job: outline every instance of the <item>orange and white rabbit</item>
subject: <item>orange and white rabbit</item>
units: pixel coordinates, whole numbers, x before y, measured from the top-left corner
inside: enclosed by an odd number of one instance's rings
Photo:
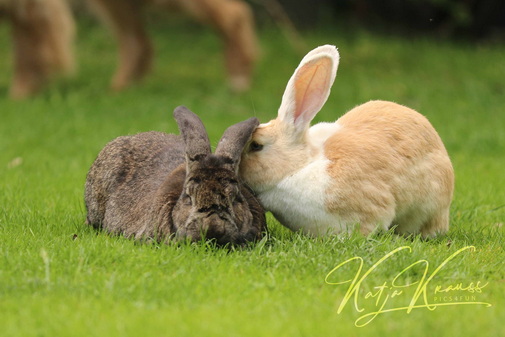
[[[387,229],[394,225],[398,234],[421,234],[424,238],[447,232],[449,226],[449,212],[454,186],[454,172],[447,152],[438,134],[426,118],[412,109],[392,102],[380,101],[370,101],[351,110],[333,123],[319,123],[310,127],[311,121],[327,100],[334,80],[339,62],[339,54],[335,46],[325,45],[313,50],[305,56],[287,84],[276,119],[261,125],[255,130],[251,141],[243,153],[240,168],[241,174],[247,185],[254,190],[263,206],[268,210],[285,226],[295,231],[301,231],[315,236],[353,231],[358,226],[360,232],[366,235],[378,229]]]

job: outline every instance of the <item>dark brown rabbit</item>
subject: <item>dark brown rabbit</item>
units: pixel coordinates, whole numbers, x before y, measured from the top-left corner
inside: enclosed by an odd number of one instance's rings
[[[106,145],[90,168],[85,185],[85,200],[87,211],[87,223],[110,232],[140,239],[153,239],[163,242],[173,237],[198,241],[203,238],[214,239],[219,244],[241,244],[261,238],[266,228],[264,211],[249,189],[238,179],[238,167],[242,150],[259,122],[255,117],[231,126],[226,130],[217,146],[215,154],[211,152],[209,139],[204,126],[198,116],[184,107],[177,107],[174,113],[181,135],[166,134],[161,132],[146,132],[131,136],[118,137]]]

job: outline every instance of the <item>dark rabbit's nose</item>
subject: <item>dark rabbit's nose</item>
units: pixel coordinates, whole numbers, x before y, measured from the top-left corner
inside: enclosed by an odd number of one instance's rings
[[[235,236],[236,228],[235,224],[229,222],[224,220],[220,215],[216,214],[210,214],[206,219],[202,229],[205,234],[205,238],[209,240],[211,239],[215,239],[217,243],[222,244],[230,243],[233,237]]]

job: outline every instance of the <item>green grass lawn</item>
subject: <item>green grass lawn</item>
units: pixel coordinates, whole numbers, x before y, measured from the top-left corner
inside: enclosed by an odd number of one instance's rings
[[[226,87],[219,41],[211,31],[186,24],[156,24],[151,26],[157,54],[154,72],[140,85],[115,95],[106,90],[115,65],[115,44],[103,27],[81,22],[77,50],[80,68],[76,77],[54,83],[41,96],[20,103],[6,99],[11,72],[9,48],[2,48],[0,59],[0,245],[0,336],[429,336],[505,336],[505,257],[504,246],[505,194],[505,46],[447,42],[418,38],[385,37],[347,28],[328,28],[305,34],[308,50],[325,43],[338,45],[342,58],[332,94],[315,121],[332,121],[356,105],[372,99],[386,99],[407,105],[426,115],[439,132],[451,156],[457,176],[449,234],[430,241],[385,234],[365,238],[358,235],[313,239],[288,231],[268,215],[271,236],[248,249],[226,250],[206,245],[148,245],[94,231],[86,226],[83,190],[86,172],[102,146],[117,136],[151,130],[178,131],[171,112],[182,103],[200,115],[206,125],[214,146],[226,127],[254,115],[264,122],[275,117],[285,85],[301,58],[276,29],[261,31],[262,58],[256,71],[254,88],[244,95],[231,95]],[[341,306],[351,283],[333,284],[353,279],[358,271],[358,258],[363,258],[363,273],[376,266],[354,289],[347,304]],[[0,45],[9,46],[8,28],[0,25]],[[476,248],[462,251],[436,272],[436,268],[452,255],[470,245]],[[400,309],[382,313],[363,327],[372,312]],[[382,263],[377,262],[388,253],[405,246]]]

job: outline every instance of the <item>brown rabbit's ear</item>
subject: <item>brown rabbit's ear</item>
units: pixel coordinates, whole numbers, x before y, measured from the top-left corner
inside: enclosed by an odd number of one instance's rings
[[[241,122],[233,125],[226,129],[217,146],[215,154],[229,159],[230,169],[237,171],[243,149],[252,136],[252,134],[259,124],[259,119],[253,117]]]
[[[199,117],[184,106],[179,106],[174,111],[174,117],[176,120],[181,134],[184,140],[188,168],[192,162],[198,161],[207,155],[211,153],[210,142],[205,128]]]

